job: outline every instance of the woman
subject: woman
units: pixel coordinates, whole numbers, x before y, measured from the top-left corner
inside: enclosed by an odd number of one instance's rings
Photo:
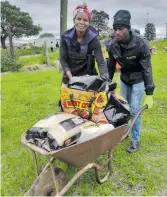
[[[101,47],[100,43],[97,38],[97,34],[95,33],[95,29],[90,26],[90,23],[92,19],[91,13],[89,11],[86,5],[80,5],[75,8],[75,9],[73,13],[73,18],[74,26],[72,29],[68,30],[62,34],[61,40],[60,53],[60,60],[62,67],[64,71],[63,82],[68,84],[68,80],[73,76],[78,76],[87,75],[85,74],[94,75],[98,73],[95,71],[94,56],[95,56],[99,69],[101,75],[103,75],[108,78],[108,70],[102,54]]]

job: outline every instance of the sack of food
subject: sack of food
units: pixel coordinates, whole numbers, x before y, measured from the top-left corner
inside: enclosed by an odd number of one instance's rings
[[[54,151],[58,149],[69,145],[77,141],[81,133],[81,126],[85,125],[89,126],[90,125],[95,125],[95,123],[89,121],[81,118],[81,117],[72,114],[64,113],[56,113],[58,114],[53,114],[46,117],[35,124],[34,126],[27,130],[26,135],[27,136],[25,136],[28,141],[29,142],[34,144],[48,151]]]
[[[101,125],[93,125],[88,127],[84,126],[81,126],[81,134],[78,140],[77,139],[77,144],[80,143],[90,140],[102,135],[111,131],[115,128],[114,127],[112,124],[105,124]]]

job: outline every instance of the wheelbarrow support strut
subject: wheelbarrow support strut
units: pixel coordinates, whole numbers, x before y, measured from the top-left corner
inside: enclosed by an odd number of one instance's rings
[[[96,177],[96,181],[100,184],[104,183],[109,177],[111,173],[111,150],[109,150],[108,154],[108,158],[105,163],[101,166],[99,166],[99,165],[95,163],[91,163],[87,165],[83,168],[77,173],[75,175],[68,183],[61,191],[60,193],[57,193],[57,196],[63,196],[76,181],[86,172],[90,169],[93,168],[95,169]],[[107,165],[108,163],[108,169],[107,173],[103,179],[100,179],[99,172],[103,167]]]

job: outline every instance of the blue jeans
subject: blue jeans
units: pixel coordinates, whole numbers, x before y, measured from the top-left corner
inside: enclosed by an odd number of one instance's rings
[[[127,100],[130,105],[131,114],[132,118],[133,119],[141,107],[143,97],[145,90],[144,82],[142,82],[135,84],[131,85],[127,85],[121,81],[120,82],[121,96],[122,96]],[[141,117],[140,115],[136,121],[136,122],[132,128],[131,133],[132,131],[132,142],[138,142],[140,139],[141,121]]]

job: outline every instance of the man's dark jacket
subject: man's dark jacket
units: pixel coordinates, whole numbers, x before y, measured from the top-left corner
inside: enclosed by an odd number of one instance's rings
[[[154,86],[152,78],[152,74],[151,57],[148,45],[147,44],[146,39],[139,34],[130,31],[130,40],[126,47],[122,47],[122,45],[120,45],[116,39],[112,40],[109,50],[109,56],[108,67],[110,78],[111,79],[113,79],[114,74],[116,67],[116,62],[118,62],[119,63],[121,67],[120,72],[121,70],[121,81],[128,85],[136,84],[141,82],[144,81],[146,94],[148,95],[152,95],[154,90]]]

